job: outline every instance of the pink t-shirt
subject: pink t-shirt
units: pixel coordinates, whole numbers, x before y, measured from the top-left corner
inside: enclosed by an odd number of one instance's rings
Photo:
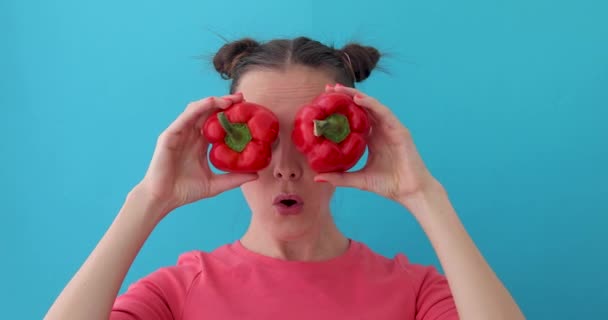
[[[459,319],[446,278],[432,266],[424,266],[410,263],[403,254],[397,254],[392,260],[376,253],[363,243],[351,239],[348,251],[338,257],[322,262],[287,261],[258,254],[247,249],[238,240],[233,243],[224,245],[211,252],[193,251],[181,255],[176,266],[161,268],[131,285],[126,292],[118,297],[113,308],[111,319],[173,319],[178,320],[201,319],[256,319],[273,320],[277,319],[310,320],[342,319],[407,320],[445,320]]]

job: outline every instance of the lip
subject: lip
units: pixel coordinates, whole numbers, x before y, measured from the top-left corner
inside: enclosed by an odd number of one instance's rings
[[[293,215],[298,214],[302,211],[303,205],[303,199],[295,194],[281,194],[274,198],[273,204],[279,214],[284,215]],[[297,203],[290,206],[288,206],[280,202],[283,200],[293,200]]]
[[[296,204],[301,204],[303,203],[303,199],[299,196],[296,194],[291,194],[283,193],[281,194],[280,194],[274,198],[273,203],[274,205],[281,204],[281,201],[286,200],[294,200],[298,203]]]

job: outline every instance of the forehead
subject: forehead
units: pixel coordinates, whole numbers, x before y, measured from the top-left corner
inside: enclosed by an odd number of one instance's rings
[[[245,100],[263,105],[278,113],[296,111],[297,107],[309,102],[315,97],[324,91],[326,84],[335,82],[332,76],[325,71],[308,67],[295,65],[281,70],[275,69],[253,69],[247,72],[241,77],[239,85],[235,90],[243,92]]]

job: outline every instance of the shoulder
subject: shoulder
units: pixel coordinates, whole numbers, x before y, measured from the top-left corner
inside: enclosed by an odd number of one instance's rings
[[[369,266],[365,267],[370,271],[374,272],[385,271],[394,285],[400,288],[406,288],[414,298],[416,313],[420,319],[432,319],[450,316],[456,319],[457,315],[456,308],[447,278],[441,274],[436,266],[431,264],[427,265],[413,262],[403,253],[397,253],[391,258],[383,256],[362,245],[362,256]]]
[[[214,252],[208,252],[197,250],[189,251],[179,255],[176,264],[159,268],[129,285],[125,293],[118,296],[112,308],[112,315],[118,318],[125,314],[136,315],[142,319],[167,319],[179,317],[191,290],[200,278],[202,273],[222,260],[221,255],[223,249],[219,248]],[[219,258],[216,253],[220,253]]]
[[[153,291],[168,296],[182,296],[188,293],[189,289],[205,270],[208,269],[218,262],[217,252],[221,254],[225,249],[224,246],[209,252],[198,250],[193,250],[181,253],[178,257],[175,264],[161,267],[141,278],[129,286],[129,291],[141,291],[145,288],[149,292]]]
[[[158,272],[163,272],[189,278],[194,278],[205,272],[219,268],[228,267],[234,263],[232,254],[231,253],[231,244],[225,244],[211,251],[193,250],[184,252],[178,256],[176,264],[173,266],[165,267],[158,270]]]
[[[194,250],[193,251],[185,252],[179,255],[175,264],[158,268],[146,277],[150,280],[155,280],[159,281],[168,280],[172,282],[178,279],[185,285],[190,282],[202,272],[203,268],[203,262],[207,253],[202,251]]]
[[[174,297],[178,300],[188,292],[189,288],[203,270],[203,262],[204,258],[207,253],[200,251],[189,251],[179,255],[176,264],[160,267],[129,285],[127,291],[119,300],[125,299],[131,296],[147,296],[152,295],[170,299]]]
[[[361,247],[361,256],[365,267],[371,272],[387,272],[400,279],[408,283],[417,294],[426,286],[430,283],[435,283],[439,282],[447,284],[445,277],[441,274],[436,266],[431,264],[424,264],[412,262],[404,252],[399,252],[391,257],[383,255],[373,250],[363,243],[358,243]]]
[[[372,264],[380,265],[384,267],[394,269],[395,272],[401,272],[409,275],[416,276],[429,270],[435,268],[433,265],[426,265],[410,261],[409,257],[403,252],[398,252],[391,257],[382,254],[374,250],[364,243],[363,242],[355,241],[356,245],[359,246],[359,258],[363,259],[363,261]]]

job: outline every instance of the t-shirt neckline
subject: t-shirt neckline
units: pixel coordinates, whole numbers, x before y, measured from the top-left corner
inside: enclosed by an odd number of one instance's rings
[[[302,261],[286,260],[268,256],[252,251],[242,245],[240,239],[235,240],[230,247],[231,251],[245,261],[258,265],[259,264],[283,270],[292,270],[309,271],[333,269],[342,267],[346,267],[354,261],[354,257],[361,247],[360,243],[348,237],[349,243],[348,248],[340,255],[326,260],[318,261]]]

